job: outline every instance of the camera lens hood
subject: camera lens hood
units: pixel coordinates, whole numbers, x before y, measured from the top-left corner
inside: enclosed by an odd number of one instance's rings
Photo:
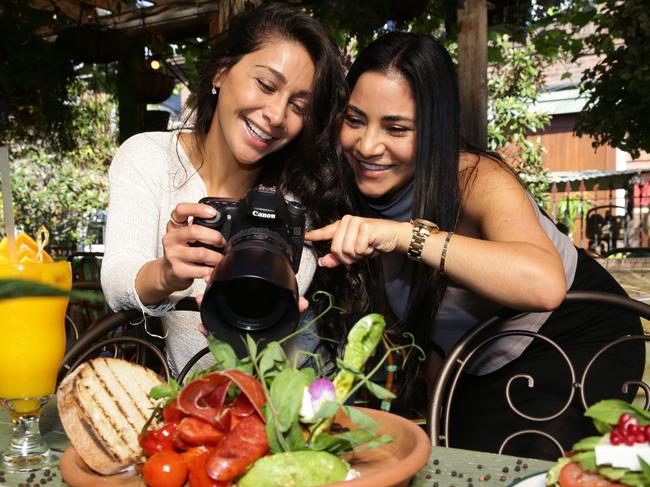
[[[248,333],[256,340],[263,339],[270,341],[279,339],[294,331],[299,318],[297,281],[289,260],[281,252],[273,251],[258,243],[257,245],[241,245],[230,248],[213,272],[210,283],[206,289],[201,308],[202,323],[219,339],[228,342],[239,355],[245,352],[243,337]]]

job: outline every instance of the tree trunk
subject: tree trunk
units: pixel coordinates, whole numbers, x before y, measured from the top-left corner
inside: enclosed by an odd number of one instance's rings
[[[119,129],[119,142],[122,143],[131,136],[142,131],[144,122],[144,113],[146,109],[146,104],[137,100],[136,87],[140,81],[139,77],[141,68],[143,62],[142,47],[136,43],[132,43],[128,48],[126,54],[120,59],[118,67],[117,89],[118,95]]]
[[[219,13],[210,19],[209,32],[210,41],[214,42],[216,36],[225,30],[231,17],[244,11],[248,7],[256,7],[262,3],[262,0],[221,0],[220,5]]]
[[[486,0],[464,0],[457,11],[459,28],[458,43],[458,73],[461,110],[461,134],[467,142],[480,148],[487,148],[487,9]]]

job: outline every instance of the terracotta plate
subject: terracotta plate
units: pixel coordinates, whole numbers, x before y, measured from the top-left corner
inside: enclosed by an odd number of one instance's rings
[[[417,425],[399,416],[378,410],[358,408],[381,425],[379,433],[393,435],[394,441],[380,447],[364,451],[350,458],[345,458],[362,474],[360,478],[328,485],[331,487],[400,487],[408,485],[409,480],[426,464],[430,456],[430,440],[424,431]],[[127,473],[110,476],[98,475],[88,468],[73,447],[69,447],[64,454],[60,467],[63,478],[71,487],[111,487],[115,486],[142,487],[145,483],[134,473]],[[350,426],[347,416],[341,415],[336,421],[345,426]]]

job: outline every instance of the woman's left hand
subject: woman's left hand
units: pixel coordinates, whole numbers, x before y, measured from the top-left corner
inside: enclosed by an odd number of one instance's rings
[[[371,257],[380,252],[385,253],[397,251],[406,253],[411,237],[412,227],[409,222],[398,222],[389,220],[365,218],[356,216],[346,215],[340,220],[324,227],[310,231],[305,234],[305,240],[314,241],[332,240],[330,252],[319,259],[319,266],[332,268],[342,264],[349,265],[365,258]]]

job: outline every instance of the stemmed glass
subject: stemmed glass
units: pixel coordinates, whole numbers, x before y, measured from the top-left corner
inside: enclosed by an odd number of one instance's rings
[[[57,375],[65,350],[65,316],[68,296],[60,297],[23,297],[0,300],[0,404],[9,409],[12,415],[13,431],[9,446],[2,453],[0,467],[7,471],[28,471],[50,466],[57,461],[41,436],[39,426],[40,412],[55,391]],[[0,264],[0,278],[22,279],[40,282],[64,290],[70,290],[72,285],[72,271],[69,261],[47,263]]]

